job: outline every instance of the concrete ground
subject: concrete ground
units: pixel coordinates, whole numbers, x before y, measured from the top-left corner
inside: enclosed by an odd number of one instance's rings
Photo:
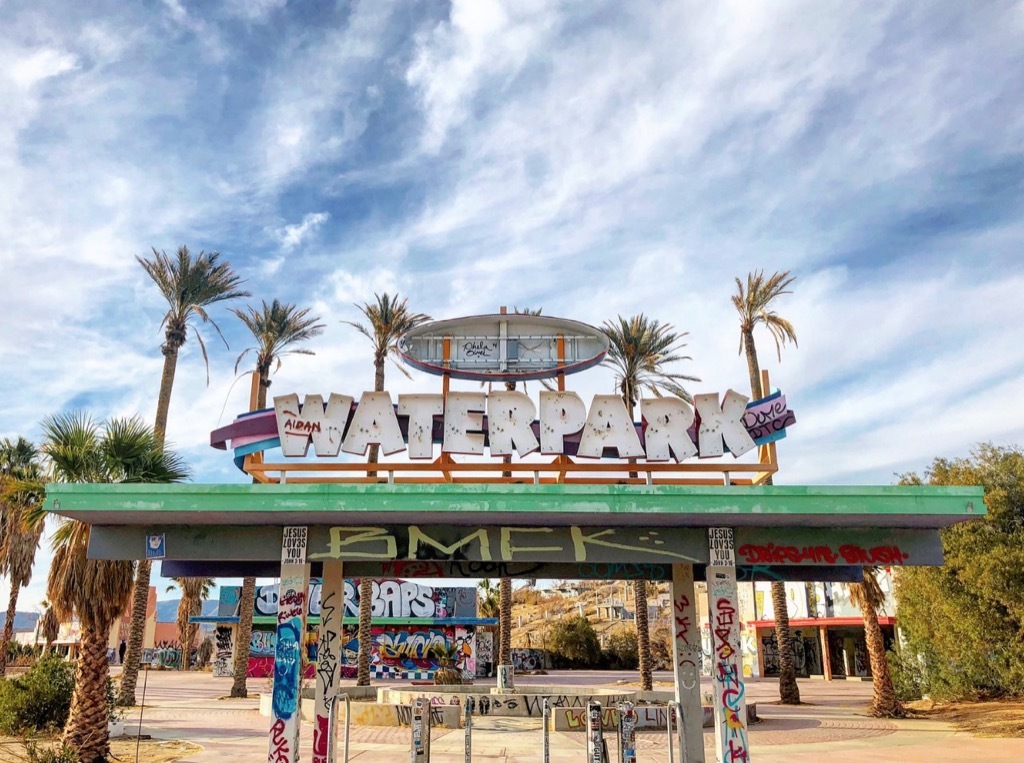
[[[862,714],[872,690],[868,682],[801,681],[803,707],[776,706],[777,683],[767,680],[747,683],[747,700],[756,702],[762,722],[750,727],[749,736],[752,763],[847,762],[868,760],[897,763],[972,763],[1017,763],[1024,760],[1024,739],[985,739],[959,733],[946,723],[924,720],[881,721]],[[231,679],[214,678],[208,673],[152,672],[147,677],[141,732],[162,739],[181,739],[201,745],[205,751],[184,759],[188,763],[248,763],[266,758],[268,719],[258,714],[257,699],[227,700]],[[476,721],[472,736],[473,760],[512,763],[540,760],[542,736],[539,719],[490,717]],[[350,760],[364,762],[401,760],[409,751],[410,729],[393,727],[351,727]],[[635,674],[604,672],[554,672],[545,676],[518,676],[517,684],[581,686],[631,681]],[[432,760],[436,763],[464,762],[464,731],[435,728],[432,737]],[[584,762],[586,741],[581,733],[551,732],[551,760],[555,763]],[[638,732],[637,759],[641,763],[669,761],[665,731]],[[312,741],[312,726],[303,724],[303,760],[309,760]],[[133,735],[139,731],[139,707],[126,714],[128,732]],[[249,693],[270,691],[267,679],[249,679]],[[713,761],[713,731],[706,730],[704,737],[707,760]],[[341,761],[343,729],[339,729],[339,757]],[[670,681],[670,674],[656,675],[656,681]]]

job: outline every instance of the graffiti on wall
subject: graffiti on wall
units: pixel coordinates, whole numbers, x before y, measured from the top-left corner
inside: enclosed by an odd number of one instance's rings
[[[388,579],[373,581],[373,595],[372,616],[376,618],[425,618],[476,617],[477,596],[474,587],[436,587],[405,580]],[[278,613],[278,587],[275,583],[256,587],[254,616],[275,617]],[[238,586],[221,586],[218,613],[222,616],[237,616],[240,596]],[[358,617],[359,601],[359,580],[347,579],[345,583],[345,616]],[[320,579],[311,579],[307,592],[308,616],[320,617],[322,584]]]
[[[822,674],[822,663],[820,647],[816,631],[805,631],[801,629],[791,630],[791,649],[793,656],[794,669],[798,675],[804,676]],[[764,676],[770,677],[779,676],[779,652],[776,631],[772,630],[761,636],[761,641],[764,658]]]
[[[519,673],[544,669],[545,665],[545,655],[544,650],[528,648],[513,648],[511,651],[511,658],[514,669]]]
[[[212,672],[215,677],[224,677],[233,675],[232,654],[232,644],[233,636],[231,628],[224,626],[218,626],[215,631],[215,651]]]
[[[475,629],[471,626],[410,626],[399,628],[386,628],[375,626],[371,630],[373,641],[371,652],[371,670],[375,666],[386,670],[388,675],[398,678],[406,677],[406,673],[432,672],[440,666],[435,650],[456,647],[458,666],[467,678],[474,678],[477,667]],[[357,627],[345,626],[342,648],[346,663],[354,663],[357,659],[359,644]]]
[[[493,634],[489,631],[478,631],[476,637],[478,676],[482,677],[488,675],[493,663]]]

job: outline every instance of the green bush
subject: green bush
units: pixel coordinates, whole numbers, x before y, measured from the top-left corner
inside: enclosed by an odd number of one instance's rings
[[[887,656],[890,673],[898,700],[902,702],[908,702],[921,699],[923,694],[924,668],[923,658],[903,652],[888,651]]]
[[[555,668],[601,668],[602,654],[597,634],[593,627],[585,617],[575,616],[556,621],[550,628],[545,639]]]
[[[639,663],[637,635],[633,630],[616,632],[606,640],[606,647],[603,653],[604,661],[609,669],[618,670],[633,670],[637,668]]]
[[[0,682],[0,731],[7,734],[18,734],[29,731],[44,731],[63,727],[69,715],[74,686],[74,667],[57,656],[48,656],[40,661],[21,677]]]
[[[903,475],[902,484],[959,485],[983,485],[988,514],[941,530],[945,566],[901,569],[896,579],[897,614],[905,640],[904,653],[914,656],[920,691],[938,700],[1024,695],[1024,650],[1020,649],[1024,617],[1024,450],[983,444],[973,450],[970,459],[936,459],[923,478],[915,474]]]
[[[28,763],[79,763],[80,759],[78,755],[71,747],[64,745],[57,747],[46,747],[27,739],[24,743],[26,751],[26,759]]]

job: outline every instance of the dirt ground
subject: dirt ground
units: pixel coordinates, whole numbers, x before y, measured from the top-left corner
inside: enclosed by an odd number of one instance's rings
[[[982,737],[1024,737],[1024,699],[968,702],[937,703],[927,700],[910,703],[907,706],[914,716],[943,721],[953,724],[960,730]]]
[[[139,741],[138,763],[170,763],[202,750],[201,746],[187,742],[176,741],[148,740]],[[19,739],[4,737],[0,739],[0,763],[22,763],[29,760],[25,744]],[[136,740],[127,738],[111,739],[111,761],[136,762]],[[56,746],[56,740],[35,740],[40,748]]]

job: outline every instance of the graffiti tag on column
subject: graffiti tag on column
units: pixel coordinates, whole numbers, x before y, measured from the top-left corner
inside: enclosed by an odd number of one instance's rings
[[[285,733],[286,728],[284,720],[279,718],[274,723],[271,728],[269,763],[290,763],[293,759],[289,746],[287,735]]]
[[[691,625],[688,611],[691,605],[689,599],[682,593],[674,603],[675,614],[676,631],[675,635],[677,639],[688,645],[690,645],[689,636]]]
[[[735,610],[727,598],[719,598],[716,607],[716,627],[714,631],[716,637],[715,648],[716,654],[719,660],[728,660],[736,653],[729,641],[731,627],[734,622]]]
[[[770,543],[765,545],[746,544],[739,547],[738,552],[746,564],[799,564],[803,563],[820,564],[883,565],[902,565],[910,556],[896,545],[886,545],[867,548],[851,544],[840,545],[837,549],[827,545],[811,546],[777,546]]]
[[[714,643],[717,666],[714,677],[719,691],[722,718],[728,744],[723,750],[724,760],[745,763],[750,759],[746,742],[746,729],[741,715],[744,689],[738,673],[739,656],[733,647],[730,638],[736,626],[736,608],[728,598],[719,597],[715,605],[715,638]]]

